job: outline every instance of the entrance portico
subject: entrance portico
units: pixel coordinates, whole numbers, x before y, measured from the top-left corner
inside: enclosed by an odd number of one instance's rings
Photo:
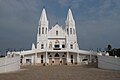
[[[44,65],[42,64],[49,65],[66,65],[66,64],[68,65],[75,64],[79,65],[84,64],[88,64],[88,62],[92,61],[90,60],[95,60],[95,56],[94,55],[90,55],[90,52],[89,54],[85,54],[79,53],[82,51],[75,52],[71,50],[72,51],[62,50],[47,50],[47,51],[48,52],[44,51],[39,52],[41,51],[36,51],[28,55],[29,54],[25,55],[24,56],[22,52],[21,55],[22,57],[23,55],[22,60],[22,64],[40,64]],[[25,54],[25,52],[23,53]]]
[[[35,58],[37,59],[35,59],[37,63],[49,65],[62,65],[69,64],[67,65],[72,64],[76,64],[80,62],[80,59],[76,59],[80,57],[76,56],[78,55],[78,53],[72,52],[68,52],[64,50],[65,51],[50,51],[39,53],[38,52]],[[47,54],[44,54],[45,53]]]
[[[66,53],[60,52],[49,52],[48,55],[49,63],[47,64],[52,65],[59,65],[66,64]]]
[[[65,51],[57,51],[53,50],[55,51],[49,50],[47,52],[45,51],[41,52],[37,52],[35,53],[30,55],[31,54],[27,55],[24,55],[23,60],[22,62],[25,63],[38,64],[53,65],[61,65],[70,64],[74,64],[78,63],[77,60],[77,53],[73,52],[75,53],[71,52],[68,52],[64,50]],[[30,56],[32,55],[32,57]]]

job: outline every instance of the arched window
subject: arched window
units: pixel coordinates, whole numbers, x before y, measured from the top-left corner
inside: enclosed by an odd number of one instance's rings
[[[73,55],[71,55],[71,59],[73,59]]]
[[[49,57],[52,57],[52,55],[49,55]]]
[[[70,48],[73,49],[73,44],[70,44]]]
[[[44,34],[44,27],[42,27],[42,34]]]
[[[62,57],[65,57],[65,55],[62,55]]]
[[[72,28],[70,28],[70,34],[72,34]]]
[[[40,35],[40,30],[41,30],[39,27],[39,33]]]
[[[57,53],[56,52],[55,57],[59,57],[59,54]]]
[[[46,29],[46,35],[47,33],[47,27]]]
[[[44,47],[44,44],[41,44],[41,49],[45,48]]]
[[[58,36],[58,29],[56,32],[56,36]]]
[[[71,62],[73,65],[73,55],[71,55]]]
[[[73,29],[73,34],[75,34],[75,29]]]
[[[67,27],[67,34],[69,34],[69,31]]]
[[[43,55],[41,55],[41,59],[43,59]]]
[[[62,44],[62,48],[65,48],[65,44]]]
[[[41,55],[41,63],[43,63],[43,57],[45,56]]]

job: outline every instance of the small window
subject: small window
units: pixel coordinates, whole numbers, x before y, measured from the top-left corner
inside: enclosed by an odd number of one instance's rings
[[[44,47],[43,43],[42,45],[41,43],[41,49],[45,48]]]
[[[71,59],[73,59],[73,55],[71,55]]]
[[[39,33],[40,35],[40,30],[41,30],[39,27]]]
[[[43,55],[41,55],[41,59],[43,59]]]
[[[54,45],[55,48],[59,48],[59,45]]]
[[[65,55],[62,55],[62,57],[65,57]]]
[[[49,57],[52,57],[52,55],[49,55]]]
[[[75,34],[75,29],[73,29],[73,34]]]
[[[70,28],[70,34],[72,34],[72,28]]]
[[[57,53],[56,52],[55,57],[59,57],[59,54]]]
[[[54,61],[51,62],[54,63]]]
[[[48,54],[49,55],[50,55],[49,51]]]
[[[23,55],[21,55],[21,59],[23,59]]]
[[[73,45],[71,43],[70,48],[73,49]]]
[[[47,27],[46,29],[46,35],[47,33]]]
[[[63,43],[62,48],[65,48],[65,45]]]
[[[67,27],[67,34],[69,34],[69,31]]]
[[[42,34],[44,34],[44,27],[42,27]]]
[[[62,61],[59,62],[62,63]]]
[[[58,36],[58,31],[56,31],[56,36]]]
[[[63,54],[66,55],[66,53]]]

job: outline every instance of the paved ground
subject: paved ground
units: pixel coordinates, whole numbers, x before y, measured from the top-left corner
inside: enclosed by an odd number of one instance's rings
[[[65,66],[61,65],[63,66],[26,66],[22,67],[22,70],[16,72],[8,73],[0,74],[0,80],[120,80],[120,71],[106,70],[99,69],[90,67],[78,66],[69,66],[63,65]]]

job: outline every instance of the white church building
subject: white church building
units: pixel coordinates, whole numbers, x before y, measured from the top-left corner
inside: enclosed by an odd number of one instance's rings
[[[94,61],[96,61],[96,53],[95,53],[91,51],[80,50],[78,44],[77,39],[76,28],[75,21],[73,17],[73,15],[71,9],[69,9],[67,15],[65,23],[65,27],[64,28],[57,23],[50,29],[49,26],[49,21],[48,21],[46,12],[45,8],[43,8],[40,19],[38,24],[37,41],[35,45],[33,42],[32,47],[32,48],[33,49],[24,51],[16,52],[8,52],[8,56],[19,54],[21,57],[21,63],[24,64],[39,64],[52,65],[56,65],[69,64],[67,65],[74,64],[84,64],[85,61],[89,62]]]

